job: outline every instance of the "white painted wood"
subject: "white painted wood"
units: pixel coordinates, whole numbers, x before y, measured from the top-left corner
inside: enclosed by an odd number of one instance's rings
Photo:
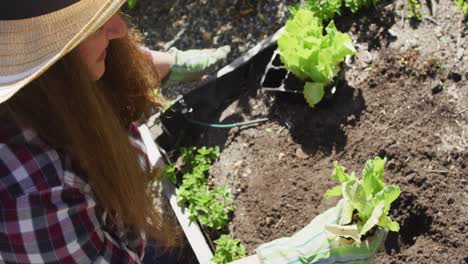
[[[176,187],[170,182],[165,180],[162,182],[163,186],[163,193],[168,199],[182,229],[198,260],[202,264],[207,264],[211,263],[211,259],[213,256],[213,252],[206,241],[200,228],[197,223],[190,223],[188,216],[184,209],[178,206],[176,200]],[[163,166],[164,164],[161,154],[151,135],[149,128],[145,125],[141,125],[139,129],[147,149],[148,156],[150,161],[153,166]]]

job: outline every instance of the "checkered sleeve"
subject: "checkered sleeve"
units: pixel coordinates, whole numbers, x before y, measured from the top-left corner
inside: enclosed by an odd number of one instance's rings
[[[34,133],[25,131],[20,134],[16,134],[5,141],[5,133],[0,130],[0,263],[141,263],[145,244],[140,238],[133,241],[117,236],[103,224],[105,214],[92,197],[89,185],[80,177],[68,167],[61,154],[40,142]]]
[[[134,263],[141,263],[138,255],[127,247],[124,243],[117,242],[112,236],[102,229],[97,217],[98,213],[95,201],[91,197],[86,195],[76,188],[56,187],[46,191],[30,193],[7,201],[3,200],[4,205],[0,211],[0,262],[11,263]]]

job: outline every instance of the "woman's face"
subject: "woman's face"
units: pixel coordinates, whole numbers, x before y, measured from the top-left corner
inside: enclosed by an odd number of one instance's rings
[[[115,14],[97,31],[91,35],[77,47],[77,52],[87,66],[94,81],[101,78],[105,71],[105,67],[106,49],[110,40],[115,39],[122,38],[126,36],[129,31],[125,22],[119,14]]]

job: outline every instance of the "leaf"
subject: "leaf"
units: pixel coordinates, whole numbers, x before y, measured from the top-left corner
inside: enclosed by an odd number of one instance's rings
[[[127,0],[127,3],[130,9],[133,9],[135,7],[137,0]]]
[[[377,0],[345,0],[345,6],[347,7],[354,13],[358,12],[359,10],[363,8],[367,8],[376,3],[380,1]]]
[[[363,186],[357,180],[353,180],[348,182],[344,183],[343,193],[343,197],[349,201],[351,205],[355,208],[360,212],[364,212],[367,202],[366,195]]]
[[[175,169],[175,164],[169,164],[171,165],[167,165],[164,169],[164,171],[161,177],[163,179],[165,179],[173,183],[174,184],[176,184],[177,180],[176,176],[177,174],[176,167]]]
[[[361,237],[359,230],[357,225],[351,225],[345,226],[333,224],[328,224],[326,225],[325,226],[325,230],[334,235],[337,236],[354,239],[357,243],[361,243],[360,239]]]
[[[343,200],[342,207],[342,211],[341,216],[339,222],[340,225],[346,225],[350,223],[351,223],[354,210],[354,208],[348,200],[344,199]]]
[[[321,101],[324,95],[324,85],[321,83],[316,83],[306,82],[306,83],[304,87],[304,96],[306,100],[310,107],[314,107],[317,103]]]
[[[360,231],[360,234],[363,235],[365,234],[375,226],[379,223],[379,220],[382,215],[384,206],[385,206],[385,203],[383,201],[378,204],[378,205],[374,207],[373,211],[369,219],[368,218],[364,225]]]
[[[307,8],[312,11],[315,15],[325,21],[327,21],[331,19],[336,14],[340,14],[340,10],[342,5],[342,0],[329,0],[325,1],[321,0],[307,0],[305,6]]]
[[[333,197],[337,196],[341,196],[342,194],[342,185],[337,185],[339,186],[336,186],[326,191],[325,196],[327,199]]]
[[[400,230],[400,226],[399,225],[396,221],[392,221],[387,215],[382,215],[379,220],[378,224],[379,226],[389,230],[392,231],[397,232]]]
[[[383,189],[385,185],[383,181],[384,173],[384,166],[386,159],[382,160],[382,159],[378,157],[373,160],[368,160],[362,173],[363,177],[363,185],[367,195],[374,195],[379,192]]]
[[[346,175],[345,169],[344,167],[339,165],[335,160],[334,162],[334,169],[332,174],[332,178],[342,183],[347,182],[353,180],[357,179],[347,174]]]
[[[386,204],[385,205],[383,210],[385,214],[387,214],[390,208],[392,203],[398,198],[401,192],[399,187],[397,186],[391,185],[393,186],[388,186],[386,187],[380,192],[376,194],[374,200],[377,201],[382,201]]]

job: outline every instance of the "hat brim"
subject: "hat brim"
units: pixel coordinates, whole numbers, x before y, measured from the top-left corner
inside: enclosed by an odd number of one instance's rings
[[[116,13],[125,2],[125,0],[82,0],[77,3],[56,12],[38,17],[25,20],[11,21],[2,21],[3,26],[0,26],[0,34],[6,33],[10,33],[10,39],[17,40],[20,34],[23,34],[19,39],[18,43],[11,43],[11,47],[6,43],[2,43],[0,38],[0,60],[4,60],[0,65],[0,103],[6,101],[22,88],[42,74],[61,58],[72,50],[80,43],[97,30]],[[63,28],[69,26],[61,31],[56,31],[50,26],[45,28],[50,32],[43,32],[43,35],[38,37],[42,39],[40,52],[31,53],[30,48],[26,45],[36,45],[36,42],[33,41],[34,37],[24,38],[25,33],[21,30],[27,30],[26,26],[38,23],[45,24],[50,21]],[[8,51],[7,48],[14,48],[15,52]],[[72,13],[80,17],[70,17]],[[3,58],[10,55],[10,60]],[[19,34],[15,38],[12,34]],[[29,29],[32,33],[34,29]]]

